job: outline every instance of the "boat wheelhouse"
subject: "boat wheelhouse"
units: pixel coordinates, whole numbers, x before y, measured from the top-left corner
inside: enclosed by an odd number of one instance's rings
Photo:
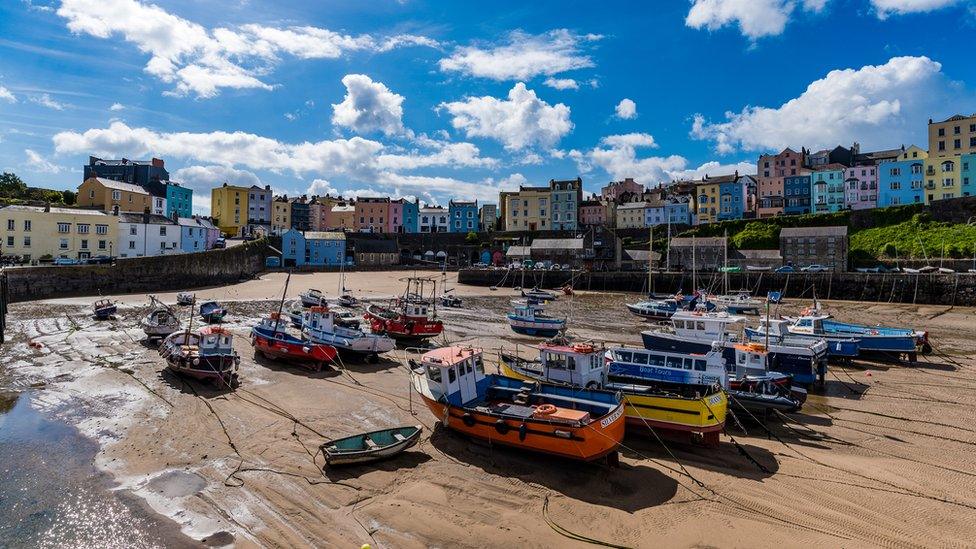
[[[313,342],[330,345],[341,351],[368,356],[373,360],[378,360],[378,354],[388,352],[396,346],[394,340],[384,335],[366,333],[361,330],[343,327],[336,321],[335,314],[327,308],[317,306],[311,308],[304,312],[302,322],[303,335]]]
[[[750,341],[761,342],[763,340],[751,338],[747,328],[744,336],[740,336],[746,321],[745,317],[724,312],[680,311],[671,317],[669,330],[659,329],[641,332],[642,341],[646,349],[657,349],[706,354],[716,342],[721,346],[727,367],[730,371],[735,358],[735,345]],[[805,340],[793,339],[788,342],[771,340],[768,346],[768,366],[770,370],[790,375],[795,383],[804,388],[818,381],[822,382],[826,374],[828,357],[826,342],[819,340]]]
[[[625,427],[624,410],[620,395],[613,392],[569,387],[485,373],[481,349],[453,346],[440,348],[424,354],[419,364],[411,362],[414,387],[434,415],[447,427],[460,433],[493,443],[585,461],[596,460],[615,452],[623,438]]]
[[[272,313],[267,317],[263,318],[260,323],[251,330],[250,337],[251,343],[257,353],[271,359],[293,362],[310,368],[319,372],[325,365],[333,362],[338,354],[336,348],[327,344],[315,343],[296,336],[288,332],[288,322],[278,313]]]
[[[228,330],[217,326],[206,326],[196,331],[180,331],[167,336],[159,346],[159,353],[167,362],[167,367],[177,373],[198,379],[211,381],[221,387],[234,388],[237,384],[240,359],[233,347],[233,336]]]
[[[538,346],[539,355],[530,361],[504,352],[501,356],[503,374],[509,377],[528,379],[579,387],[619,391],[623,398],[628,429],[646,430],[650,428],[661,432],[671,438],[693,436],[710,446],[718,445],[719,433],[723,430],[727,411],[727,399],[718,384],[703,385],[696,391],[678,392],[636,379],[609,381],[605,360],[606,348],[586,343],[569,344],[548,342]]]
[[[97,320],[105,320],[110,318],[117,313],[117,305],[109,299],[99,299],[93,305],[93,313]]]
[[[552,317],[545,313],[541,304],[532,300],[513,300],[514,309],[507,314],[511,329],[515,332],[520,334],[541,337],[553,337],[566,328],[566,319]]]

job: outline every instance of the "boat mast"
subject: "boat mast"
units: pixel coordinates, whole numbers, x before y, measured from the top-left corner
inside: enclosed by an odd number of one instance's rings
[[[724,234],[723,259],[723,293],[727,296],[729,293],[729,284],[728,261],[728,252],[727,229],[725,229]]]
[[[649,292],[652,296],[654,292],[652,271],[653,239],[653,225],[651,225],[649,229],[649,242],[648,269],[648,286]]]
[[[692,274],[692,295],[694,295],[697,290],[696,277],[697,268],[696,263],[696,237],[694,234],[692,237],[692,261],[693,265]]]
[[[275,320],[273,330],[273,334],[275,334],[279,331],[277,329],[281,318],[281,314],[283,309],[283,304],[286,298],[288,286],[289,286],[291,271],[289,271],[287,275],[281,300],[280,300],[277,318],[273,320]]]
[[[668,213],[667,228],[667,239],[666,262],[666,271],[670,271],[670,250],[671,230],[671,226],[670,213]]]

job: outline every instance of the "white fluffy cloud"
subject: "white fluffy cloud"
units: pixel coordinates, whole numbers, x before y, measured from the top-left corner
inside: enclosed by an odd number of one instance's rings
[[[652,135],[644,133],[632,133],[602,137],[598,146],[588,151],[573,150],[566,154],[574,160],[582,173],[590,172],[594,167],[602,169],[614,180],[631,177],[647,186],[652,186],[675,179],[698,179],[707,174],[711,176],[729,174],[737,170],[742,174],[755,172],[754,164],[746,162],[727,164],[711,162],[695,167],[690,167],[687,159],[678,155],[640,157],[637,149],[658,147]]]
[[[956,104],[957,87],[942,74],[940,64],[926,57],[896,57],[881,65],[832,71],[823,78],[812,82],[801,95],[776,107],[747,106],[739,112],[726,112],[726,121],[713,123],[696,114],[691,134],[695,138],[715,141],[717,152],[778,150],[788,146],[817,148],[848,144],[856,140],[863,145],[882,147],[906,144],[924,137],[924,120],[945,111],[946,105]]]
[[[551,105],[538,98],[535,92],[526,88],[525,83],[519,82],[509,91],[507,99],[499,99],[491,96],[469,97],[462,101],[443,103],[439,106],[451,114],[453,127],[464,132],[469,137],[483,137],[499,140],[508,150],[520,150],[538,145],[547,148],[554,145],[574,127],[570,119],[570,108],[562,103]]]
[[[0,85],[0,99],[14,104],[17,100],[14,94],[4,87]]]
[[[360,74],[348,74],[341,79],[346,89],[346,95],[341,103],[333,104],[333,112],[332,121],[334,125],[348,128],[357,133],[381,132],[387,135],[396,135],[405,132],[402,121],[404,97],[392,92],[382,82],[374,82],[370,77]]]
[[[955,5],[961,4],[964,0],[871,0],[871,3],[875,10],[879,18],[883,19],[893,15],[900,15],[933,11]]]
[[[335,196],[343,194],[336,190],[328,180],[317,178],[311,182],[306,190],[306,195],[316,195],[318,196],[331,195]]]
[[[26,166],[28,170],[41,173],[59,173],[65,170],[63,167],[53,164],[38,153],[31,149],[25,149],[24,151],[26,158]]]
[[[439,61],[440,70],[447,72],[459,72],[466,75],[488,78],[496,81],[515,80],[528,80],[541,75],[551,76],[571,70],[594,67],[593,61],[583,50],[587,43],[599,40],[601,36],[592,34],[580,35],[565,29],[556,29],[540,35],[532,35],[519,31],[512,31],[504,44],[457,47],[450,56]]]
[[[742,34],[753,40],[766,36],[781,34],[799,2],[795,0],[692,0],[692,6],[685,20],[687,26],[698,29],[716,30],[729,25],[737,24]],[[804,0],[800,3],[805,10],[817,12],[822,11],[828,0]]]
[[[556,89],[562,90],[571,89],[575,90],[579,88],[579,84],[576,80],[569,78],[559,78],[549,77],[544,81],[544,85]]]
[[[300,26],[281,28],[250,24],[234,28],[220,28],[210,29],[170,13],[153,4],[146,4],[133,0],[63,0],[57,14],[66,20],[68,28],[73,32],[105,39],[118,35],[151,57],[145,68],[146,72],[175,87],[172,93],[179,95],[195,94],[200,97],[214,97],[223,88],[248,88],[271,89],[271,85],[261,80],[284,54],[303,59],[338,58],[347,52],[362,51],[381,52],[404,46],[435,46],[437,41],[422,36],[401,35],[379,38],[368,35],[347,35],[316,27]]]
[[[637,107],[635,102],[628,98],[624,98],[616,105],[615,110],[616,116],[621,119],[629,120],[637,117]]]
[[[262,185],[260,178],[255,174],[249,171],[235,169],[229,166],[213,165],[193,165],[176,170],[172,175],[172,179],[196,191],[207,191],[224,183],[241,186]]]
[[[120,111],[125,109],[125,106],[120,103],[116,102],[111,105],[109,109],[111,111]]]

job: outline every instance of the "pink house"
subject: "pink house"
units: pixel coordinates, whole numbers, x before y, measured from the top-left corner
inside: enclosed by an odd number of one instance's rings
[[[607,209],[606,204],[598,200],[584,200],[580,202],[578,218],[581,225],[605,225],[607,220]]]
[[[760,155],[757,164],[757,199],[758,203],[757,212],[757,217],[764,218],[782,215],[784,211],[785,177],[799,175],[805,164],[805,156],[803,152],[797,152],[787,147],[781,153],[774,155]]]
[[[387,231],[391,233],[397,233],[402,232],[403,220],[403,199],[390,200],[389,210],[388,214]]]
[[[644,186],[638,183],[632,178],[626,178],[622,181],[612,182],[601,189],[601,197],[605,200],[617,201],[621,194],[627,192],[639,195],[644,192]]]
[[[860,165],[844,169],[845,207],[856,210],[873,208],[877,207],[878,187],[878,167],[874,165]]]

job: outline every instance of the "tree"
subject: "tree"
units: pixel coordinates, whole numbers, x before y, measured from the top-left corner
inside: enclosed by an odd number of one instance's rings
[[[62,200],[64,204],[69,205],[75,205],[77,198],[77,193],[73,191],[69,190],[63,190],[62,193]]]
[[[469,231],[471,232],[468,232],[465,238],[466,242],[470,243],[474,243],[478,242],[479,238],[477,233],[473,231]]]
[[[27,185],[14,173],[5,172],[0,175],[0,196],[8,198],[21,198],[27,189]]]

